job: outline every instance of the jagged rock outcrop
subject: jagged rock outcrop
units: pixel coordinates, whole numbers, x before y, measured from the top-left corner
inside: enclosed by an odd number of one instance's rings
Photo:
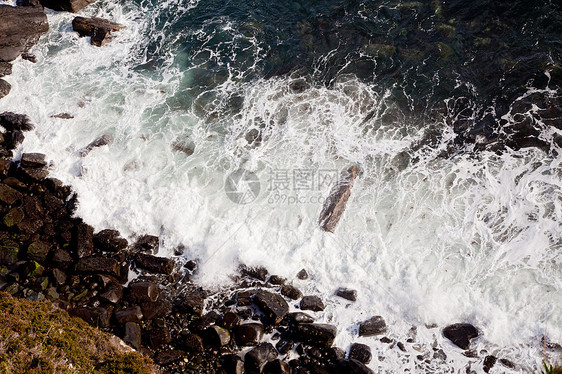
[[[8,62],[14,60],[23,53],[28,51],[37,41],[42,34],[48,31],[49,27],[46,15],[41,7],[14,7],[7,5],[0,5],[0,62]]]
[[[77,17],[72,21],[73,30],[77,32],[81,36],[91,36],[91,44],[100,47],[111,41],[113,37],[112,33],[125,27],[123,25],[103,19],[95,17],[91,18]]]

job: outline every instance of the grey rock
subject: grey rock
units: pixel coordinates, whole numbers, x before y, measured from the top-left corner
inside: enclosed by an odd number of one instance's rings
[[[141,345],[141,329],[138,323],[131,322],[127,322],[125,325],[125,334],[123,338],[123,341],[138,350]]]
[[[11,85],[6,81],[2,79],[0,79],[0,99],[1,99],[9,94],[11,90]]]
[[[29,50],[37,41],[42,34],[48,31],[49,27],[47,18],[42,8],[28,7],[14,7],[7,5],[0,5],[0,41],[0,61],[8,62],[16,59],[20,54]]]
[[[387,331],[387,327],[384,319],[380,316],[375,316],[359,324],[359,336],[371,336],[376,335],[383,334]]]
[[[331,190],[329,195],[325,201],[318,221],[321,228],[325,231],[330,232],[334,232],[336,226],[345,210],[348,199],[349,199],[354,182],[358,174],[358,170],[356,166],[352,166],[343,172],[338,182]]]

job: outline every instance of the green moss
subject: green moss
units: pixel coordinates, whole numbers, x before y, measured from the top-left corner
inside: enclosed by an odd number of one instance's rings
[[[489,38],[483,38],[477,37],[474,42],[475,46],[480,47],[485,47],[490,46],[491,42],[491,39]]]
[[[126,352],[106,334],[90,326],[78,318],[72,318],[64,311],[55,308],[49,303],[15,299],[6,293],[0,291],[0,373],[138,373],[147,374],[151,372],[152,362],[136,352]]]
[[[15,263],[17,260],[19,249],[18,243],[12,239],[8,233],[4,232],[0,232],[0,264],[7,264],[9,265]]]
[[[448,44],[441,42],[437,42],[436,45],[440,53],[440,58],[443,60],[449,60],[455,53],[453,49]]]
[[[88,291],[88,289],[86,289],[84,290],[78,294],[72,297],[73,302],[74,301],[78,301],[83,298],[83,297],[87,295]]]
[[[423,58],[424,54],[422,51],[415,49],[401,49],[400,51],[400,55],[410,62],[420,62]]]
[[[421,2],[413,1],[409,2],[398,3],[396,6],[400,9],[412,9],[416,8],[418,9],[422,7],[423,5]]]
[[[9,211],[4,217],[4,224],[8,227],[12,227],[16,225],[22,221],[25,217],[24,213],[22,209],[18,207],[19,208],[14,208]]]
[[[444,36],[447,37],[454,37],[456,34],[456,28],[453,26],[446,24],[440,24],[435,27],[435,29],[439,34]]]
[[[393,56],[396,51],[396,47],[392,45],[382,44],[367,44],[362,47],[364,53],[372,57],[377,57],[388,58]]]
[[[30,264],[30,270],[27,275],[29,278],[41,276],[44,273],[45,269],[43,266],[35,261],[32,261]]]

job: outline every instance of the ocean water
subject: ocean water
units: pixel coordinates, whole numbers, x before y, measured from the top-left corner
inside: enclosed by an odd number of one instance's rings
[[[377,372],[466,372],[467,367],[480,374],[486,353],[511,359],[518,366],[513,372],[529,372],[551,355],[540,341],[562,342],[562,159],[561,58],[562,11],[555,1],[475,2],[317,1],[312,4],[301,1],[98,1],[80,14],[106,18],[126,26],[110,44],[98,49],[72,31],[72,14],[48,11],[50,30],[33,49],[39,63],[18,60],[14,66],[11,94],[0,101],[0,109],[27,113],[37,125],[17,152],[45,152],[53,175],[72,186],[79,194],[78,214],[97,229],[116,228],[133,241],[136,234],[160,235],[162,257],[182,252],[181,258],[200,260],[199,282],[215,290],[227,284],[240,263],[262,266],[289,279],[306,294],[320,294],[328,307],[315,317],[338,326],[336,345],[345,348],[352,342],[368,343],[374,351],[370,367]],[[356,164],[362,172],[355,183],[346,211],[333,234],[320,231],[317,221],[323,202],[342,170]],[[374,315],[383,315],[389,327],[388,336],[404,341],[417,327],[416,348],[408,344],[406,353],[372,338],[357,338],[357,323]],[[481,358],[469,358],[440,335],[441,327],[454,322],[471,322],[482,332],[472,345]],[[351,304],[332,295],[340,285],[358,290],[358,301]],[[112,142],[83,156],[80,150],[101,135],[110,135]],[[447,359],[432,359],[435,343],[445,348]],[[311,279],[297,280],[295,274],[304,267]],[[61,113],[71,114],[71,119],[53,117]],[[498,365],[496,372],[510,371]]]

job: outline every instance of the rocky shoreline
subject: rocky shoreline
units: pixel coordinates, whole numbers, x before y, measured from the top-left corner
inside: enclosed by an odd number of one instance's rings
[[[332,346],[338,332],[335,326],[316,321],[312,314],[324,310],[324,302],[316,295],[305,295],[288,281],[261,268],[240,267],[240,273],[229,288],[211,292],[200,287],[193,279],[197,272],[197,262],[178,257],[174,259],[158,257],[159,237],[142,235],[132,244],[114,230],[103,230],[95,233],[93,228],[74,215],[77,197],[68,186],[48,176],[48,165],[45,155],[25,152],[19,160],[13,160],[13,152],[24,139],[24,132],[32,130],[34,126],[26,115],[5,112],[0,114],[0,124],[4,130],[0,142],[0,291],[32,301],[48,301],[102,330],[118,336],[135,349],[150,357],[167,373],[373,373],[367,365],[375,359],[368,345],[355,343],[344,349]],[[13,32],[10,43],[0,42],[0,77],[11,74],[11,62],[19,56],[33,60],[28,50],[48,28],[42,6],[32,0],[24,7],[0,6],[0,19],[14,19],[13,14],[26,14],[36,20],[27,24],[3,22],[0,31],[27,27],[27,31]],[[420,368],[433,360],[443,362],[448,357],[438,344],[424,348],[416,343],[415,334],[400,341],[387,336],[388,328],[383,316],[374,315],[356,325],[358,335],[376,339],[410,358],[414,350]],[[442,334],[472,359],[471,363],[487,372],[496,364],[506,369],[517,370],[512,360],[470,350],[471,340],[479,336],[478,328],[466,323],[457,323],[434,331]],[[102,46],[120,26],[108,21],[77,17],[81,35],[92,36],[92,44]],[[63,3],[43,3],[55,9],[75,12],[90,3],[82,0]],[[353,303],[357,296],[356,291],[342,288],[334,295]],[[9,92],[9,84],[0,78],[0,99]],[[302,280],[308,278],[304,270],[295,276]]]

